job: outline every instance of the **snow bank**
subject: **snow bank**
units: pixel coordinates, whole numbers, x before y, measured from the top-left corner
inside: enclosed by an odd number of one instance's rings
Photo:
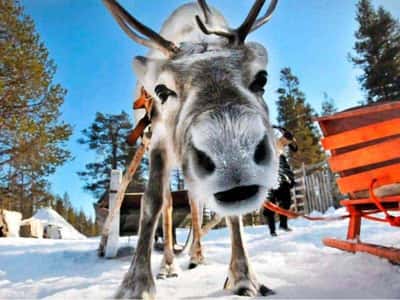
[[[156,281],[157,299],[216,299],[220,300],[285,299],[400,299],[400,266],[394,265],[383,259],[362,253],[353,254],[326,247],[322,243],[323,237],[346,237],[348,220],[329,222],[312,222],[302,219],[288,220],[293,232],[277,231],[278,236],[274,238],[270,237],[268,228],[264,226],[250,226],[243,229],[250,260],[259,280],[277,293],[266,298],[249,298],[235,296],[222,289],[228,270],[231,248],[229,233],[226,228],[210,231],[203,240],[205,264],[188,271],[189,258],[186,252],[176,257],[176,261],[181,270],[179,277]],[[99,244],[99,238],[90,238],[83,240],[64,240],[4,238],[0,240],[0,299],[109,299],[113,297],[130,265],[131,257],[110,260],[98,258],[96,250]],[[361,237],[363,241],[396,247],[400,247],[399,229],[385,224],[363,220]],[[152,258],[153,275],[158,271],[162,257],[161,252],[153,251]],[[121,246],[127,245],[136,247],[137,237],[120,239]],[[184,243],[188,230],[178,229],[177,237],[180,244]],[[341,214],[344,212],[331,210],[326,214]]]
[[[76,229],[54,210],[50,208],[40,208],[32,218],[40,220],[43,224],[43,226],[49,225],[56,226],[60,227],[61,237],[63,239],[68,239],[72,240],[81,239],[85,239],[86,237],[78,231]]]

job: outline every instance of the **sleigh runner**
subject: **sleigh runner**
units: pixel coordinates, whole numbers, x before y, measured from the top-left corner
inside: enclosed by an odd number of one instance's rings
[[[400,263],[400,249],[364,243],[360,239],[362,218],[366,218],[371,220],[385,222],[393,226],[400,226],[400,217],[392,216],[389,211],[400,211],[400,101],[368,106],[346,111],[317,119],[324,135],[322,142],[323,147],[331,152],[329,164],[333,172],[339,173],[340,177],[337,181],[341,193],[349,195],[349,199],[341,201],[341,205],[346,207],[350,215],[346,241],[330,238],[323,239],[325,245],[352,252],[366,252],[377,256],[386,258],[395,263]],[[379,212],[383,212],[385,216],[384,220],[370,215]]]

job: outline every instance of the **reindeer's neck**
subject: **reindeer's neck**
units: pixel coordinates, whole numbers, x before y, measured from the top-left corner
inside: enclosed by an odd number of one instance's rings
[[[226,41],[215,35],[205,35],[199,28],[195,20],[195,16],[198,15],[203,19],[203,14],[197,3],[190,3],[182,6],[175,10],[171,15],[164,23],[160,32],[163,37],[174,42],[177,46],[181,43],[208,43],[213,44],[221,42],[222,43]],[[228,24],[222,15],[217,10],[213,9],[213,27],[223,28],[227,28]],[[163,57],[163,55],[158,51],[151,50],[149,54],[150,57]]]

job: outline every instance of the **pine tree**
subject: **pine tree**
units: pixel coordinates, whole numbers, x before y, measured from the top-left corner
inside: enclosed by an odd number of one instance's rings
[[[79,212],[79,213],[76,218],[75,228],[83,234],[87,234],[88,230],[88,226],[86,216],[83,211],[82,208]]]
[[[379,101],[391,101],[400,100],[400,23],[391,14],[382,7],[375,10],[369,0],[360,0],[357,5],[357,14],[356,19],[359,25],[357,32],[355,33],[356,41],[354,49],[356,54],[350,57],[354,65],[362,69],[362,75],[358,78],[363,90],[366,92],[366,102],[371,103]]]
[[[74,209],[72,208],[74,207],[69,207],[67,211],[67,216],[66,220],[71,224],[73,225],[76,224],[76,214]]]
[[[127,144],[126,139],[133,126],[130,121],[127,113],[123,112],[117,115],[103,114],[98,112],[94,122],[86,129],[81,132],[85,136],[79,140],[79,143],[87,145],[89,149],[95,151],[100,160],[86,164],[86,170],[77,173],[85,182],[84,189],[93,193],[95,197],[101,196],[109,187],[110,173],[112,169],[124,169],[130,161],[135,152],[136,147],[131,147]],[[135,175],[128,189],[136,188],[139,191],[143,190],[143,181],[141,177],[140,169]]]
[[[56,196],[55,206],[55,210],[58,214],[62,216],[65,215],[66,208],[65,208],[62,198],[58,196]]]
[[[324,95],[324,99],[321,105],[321,116],[328,116],[333,114],[337,112],[337,108],[336,108],[334,99],[329,97],[327,93],[324,92],[323,97]]]
[[[313,123],[314,111],[306,101],[304,93],[299,90],[299,81],[297,77],[293,75],[290,68],[285,68],[281,70],[281,86],[277,91],[279,98],[277,102],[278,112],[278,124],[293,133],[297,141],[298,147],[298,152],[294,153],[289,153],[290,162],[293,168],[299,168],[303,163],[308,164],[314,164],[322,161],[325,157],[319,143],[319,139],[320,137],[316,128]]]
[[[50,59],[46,48],[36,31],[33,20],[25,14],[19,0],[0,0],[0,147],[0,198],[9,199],[13,204],[12,209],[16,209],[22,212],[24,217],[30,217],[34,209],[41,206],[44,199],[50,197],[48,182],[46,178],[70,158],[70,152],[65,149],[65,143],[71,134],[71,127],[60,120],[60,107],[63,103],[66,92],[59,84],[52,84],[56,69],[55,63]]]

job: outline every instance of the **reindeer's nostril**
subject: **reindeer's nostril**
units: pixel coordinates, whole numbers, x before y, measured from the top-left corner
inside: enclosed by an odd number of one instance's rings
[[[254,155],[254,161],[258,164],[260,164],[266,161],[268,157],[268,153],[267,149],[266,142],[267,137],[265,136],[256,147]]]
[[[198,166],[208,174],[209,174],[213,173],[215,169],[215,165],[211,158],[204,152],[194,147],[193,146],[194,149],[196,161]]]
[[[221,202],[228,203],[233,203],[247,199],[255,195],[259,190],[259,186],[257,185],[252,185],[248,186],[240,186],[226,191],[215,193],[214,195],[217,200]]]

